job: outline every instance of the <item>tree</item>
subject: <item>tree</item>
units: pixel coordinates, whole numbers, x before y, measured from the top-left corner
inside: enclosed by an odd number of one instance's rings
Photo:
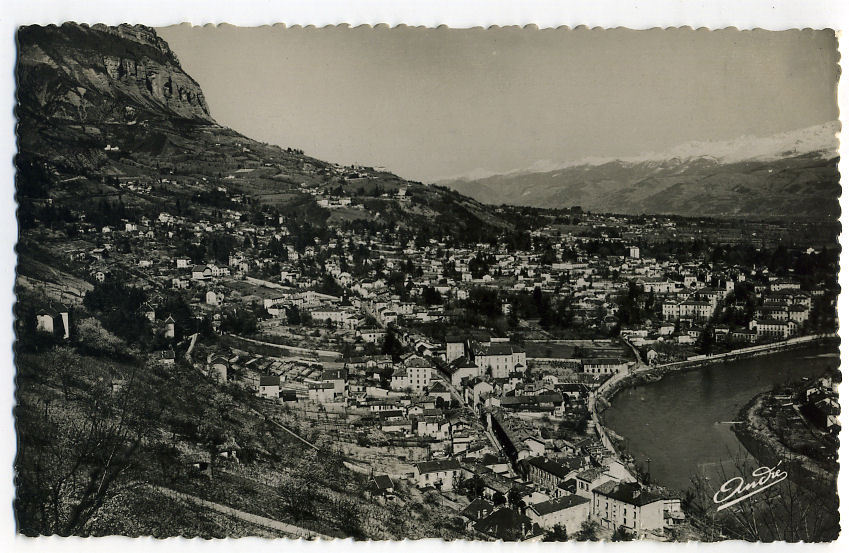
[[[525,503],[522,498],[522,494],[518,488],[513,487],[508,491],[507,498],[508,503],[511,507],[515,509],[520,510],[524,509]]]
[[[593,520],[587,520],[582,523],[581,528],[575,535],[574,538],[578,541],[598,541],[599,539],[598,533],[600,527],[598,522]]]
[[[634,537],[632,533],[628,531],[625,527],[620,526],[616,529],[612,535],[611,540],[614,541],[633,541]]]
[[[80,321],[76,326],[75,338],[85,349],[93,353],[102,354],[109,356],[113,356],[122,352],[126,346],[122,340],[105,329],[97,319],[93,318],[87,318]]]
[[[72,409],[68,405],[42,406],[23,401],[15,408],[19,435],[18,454],[15,463],[15,481],[17,493],[14,508],[20,531],[26,535],[88,535],[90,524],[104,505],[131,484],[122,478],[135,464],[142,443],[151,437],[153,428],[161,410],[151,410],[150,402],[155,401],[157,393],[141,388],[133,371],[124,390],[116,397],[100,386],[81,392]]]
[[[543,542],[558,542],[569,541],[570,538],[564,526],[559,523],[552,528],[546,531],[543,538]]]
[[[427,306],[438,305],[442,303],[442,297],[438,290],[430,286],[425,286],[422,292],[422,299]]]
[[[394,330],[390,327],[387,331],[383,341],[382,353],[392,356],[393,360],[397,361],[404,350],[403,346],[397,338]]]
[[[493,495],[492,501],[495,506],[505,505],[507,503],[507,499],[503,493],[497,490]]]
[[[482,478],[479,475],[475,474],[462,482],[462,487],[467,490],[467,493],[470,499],[478,498],[482,496],[485,484]]]

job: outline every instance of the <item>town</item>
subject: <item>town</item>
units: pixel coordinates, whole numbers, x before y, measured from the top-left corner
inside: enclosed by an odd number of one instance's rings
[[[15,522],[24,536],[246,537],[379,540],[629,541],[822,541],[836,538],[837,335],[839,197],[834,110],[788,122],[736,121],[750,111],[741,107],[723,132],[674,121],[665,131],[608,111],[633,99],[588,103],[598,92],[564,98],[572,85],[555,86],[535,110],[500,122],[497,145],[479,132],[448,153],[431,149],[465,134],[462,121],[419,134],[420,113],[396,129],[349,103],[348,87],[377,83],[364,106],[386,104],[398,123],[416,103],[452,104],[441,83],[458,80],[443,67],[489,49],[481,32],[456,52],[439,41],[437,64],[413,34],[425,29],[373,30],[415,38],[373,56],[378,79],[342,78],[338,90],[327,80],[351,68],[308,59],[334,49],[316,45],[301,53],[304,67],[281,70],[287,86],[317,75],[327,93],[315,114],[306,116],[317,91],[257,84],[296,54],[271,48],[237,57],[255,61],[243,84],[214,60],[193,79],[158,30],[141,25],[65,24],[18,29],[16,195],[18,232],[14,314]],[[780,450],[788,460],[813,452],[817,463],[785,463],[793,482],[719,514],[713,500],[726,446],[742,448],[746,461],[768,463]],[[545,173],[510,172],[482,182],[437,180],[432,176],[491,164],[548,167],[541,157],[568,155],[615,160]],[[210,103],[270,120],[266,144],[216,122],[199,83],[227,78],[210,89]],[[160,30],[184,45],[179,33],[220,33],[210,48],[255,31],[290,37],[302,30],[179,26]],[[535,207],[487,203],[492,181],[518,194],[536,191]],[[625,72],[579,61],[581,78],[610,88]],[[325,162],[285,143],[305,143],[325,156],[315,142],[358,147]],[[804,32],[812,53],[837,55],[834,32]],[[501,91],[476,77],[476,61],[465,70],[473,97],[496,98]],[[262,107],[246,92],[222,99],[245,83],[271,92],[280,104]],[[696,153],[626,162],[652,144]],[[522,64],[549,58],[553,68],[564,51],[539,43]],[[742,129],[788,133],[736,139],[716,157],[717,140],[737,137]],[[665,99],[680,76],[669,76],[649,95]],[[592,123],[572,128],[577,111],[593,107]],[[582,136],[610,118],[616,124],[593,140]],[[394,69],[410,66],[414,75],[389,86]],[[627,148],[613,147],[629,124],[635,131]],[[433,72],[440,86],[418,86],[420,74]],[[495,113],[514,113],[519,104],[512,95]],[[762,51],[739,58],[775,57],[772,41]],[[530,41],[558,36],[515,29]],[[426,181],[403,178],[376,162]],[[704,117],[728,115],[725,104]],[[486,110],[469,129],[492,118]],[[815,488],[802,469],[822,479]],[[652,61],[650,74],[669,64]],[[515,69],[484,69],[497,76]],[[787,61],[799,67],[829,64]]]
[[[368,477],[367,497],[381,503],[410,501],[398,488],[436,493],[477,535],[509,540],[580,534],[665,539],[683,535],[682,491],[653,486],[646,470],[611,443],[594,413],[597,390],[638,369],[685,361],[834,330],[836,249],[827,247],[830,229],[810,223],[699,221],[663,216],[632,217],[586,213],[579,209],[538,213],[527,229],[488,243],[467,243],[359,221],[323,228],[288,223],[283,215],[238,208],[245,198],[210,184],[216,207],[202,206],[149,216],[104,204],[102,213],[66,213],[63,232],[39,226],[19,246],[32,260],[33,274],[25,266],[19,279],[18,332],[108,350],[123,341],[149,351],[146,362],[164,365],[185,364],[200,378],[244,390],[265,401],[275,421],[307,443],[329,445]],[[301,186],[323,210],[364,210],[363,197]],[[238,466],[240,443],[231,439],[222,459],[188,457],[199,467],[215,462]],[[33,276],[49,267],[74,276],[67,283]],[[376,197],[416,203],[403,187]],[[354,179],[369,178],[356,167],[332,169]],[[130,374],[112,375],[113,391],[125,387]]]

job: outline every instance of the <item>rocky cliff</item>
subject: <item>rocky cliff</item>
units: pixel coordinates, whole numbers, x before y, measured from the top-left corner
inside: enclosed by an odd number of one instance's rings
[[[16,72],[19,94],[19,118],[29,115],[94,124],[116,122],[123,123],[139,118],[175,117],[212,122],[212,118],[199,85],[183,71],[176,56],[154,30],[140,25],[123,25],[116,27],[64,24],[60,26],[23,26],[17,33],[18,54]]]

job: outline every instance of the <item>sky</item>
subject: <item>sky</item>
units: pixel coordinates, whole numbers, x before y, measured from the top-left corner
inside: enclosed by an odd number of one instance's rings
[[[631,30],[549,29],[346,28],[192,26],[184,25],[156,29],[176,53],[185,71],[201,85],[214,119],[256,140],[304,150],[309,155],[336,163],[384,166],[400,176],[425,182],[476,172],[507,172],[529,167],[540,162],[636,156],[646,152],[663,152],[686,142],[728,140],[744,135],[765,136],[837,120],[836,86],[838,75],[837,41],[832,31]]]

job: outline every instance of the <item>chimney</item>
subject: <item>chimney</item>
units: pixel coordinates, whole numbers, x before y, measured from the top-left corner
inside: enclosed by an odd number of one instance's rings
[[[640,490],[639,488],[635,488],[632,493],[632,497],[635,499],[639,497],[640,495]]]

